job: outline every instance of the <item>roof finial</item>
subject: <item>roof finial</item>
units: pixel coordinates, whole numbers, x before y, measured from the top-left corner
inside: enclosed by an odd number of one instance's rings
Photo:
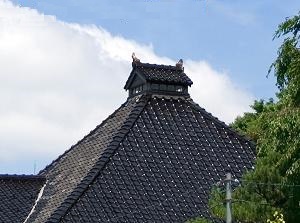
[[[183,70],[183,61],[181,58],[176,64],[176,68]]]
[[[133,63],[140,63],[140,59],[137,58],[134,52],[132,54]]]

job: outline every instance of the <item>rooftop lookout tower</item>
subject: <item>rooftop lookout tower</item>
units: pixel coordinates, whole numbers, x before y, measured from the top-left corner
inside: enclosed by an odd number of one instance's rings
[[[184,72],[183,64],[181,59],[175,66],[165,65],[159,65],[146,63],[142,63],[138,60],[133,60],[132,65],[133,68],[127,81],[124,87],[125,90],[128,90],[130,98],[140,94],[148,94],[146,93],[155,94],[171,95],[184,96],[188,96],[188,87],[194,83],[191,80]]]

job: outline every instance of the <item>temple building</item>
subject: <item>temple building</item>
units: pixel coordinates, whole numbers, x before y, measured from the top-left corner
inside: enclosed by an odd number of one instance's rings
[[[239,179],[245,171],[252,168],[255,157],[255,148],[252,142],[240,135],[221,121],[214,117],[193,101],[189,94],[189,88],[194,84],[184,72],[182,61],[175,66],[142,63],[138,60],[134,59],[131,72],[124,88],[128,91],[128,99],[105,120],[87,135],[36,175],[0,175],[0,222],[24,222],[28,223],[57,222],[153,222],[182,223],[194,217],[200,216],[219,222],[212,217],[208,208],[208,201],[212,185],[223,179],[226,173],[230,172],[234,178]]]

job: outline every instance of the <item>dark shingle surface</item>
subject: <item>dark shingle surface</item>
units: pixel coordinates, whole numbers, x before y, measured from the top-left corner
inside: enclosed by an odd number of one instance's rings
[[[130,97],[125,103],[94,130],[42,171],[40,175],[45,176],[47,180],[41,197],[29,218],[27,222],[167,222],[178,223],[199,215],[211,217],[208,211],[207,204],[211,186],[223,178],[226,172],[231,172],[234,178],[240,178],[243,172],[252,167],[255,156],[253,151],[254,147],[249,141],[239,135],[196,104],[190,99],[189,95],[181,96],[168,92],[169,96],[165,95],[158,96],[148,92],[143,92],[140,96]],[[171,66],[139,63],[134,65],[130,76],[125,86],[125,90],[136,80],[138,84],[146,82],[151,83],[176,84],[186,86],[191,86],[192,82],[181,69]]]
[[[250,142],[236,134],[223,123],[213,117],[188,98],[162,97],[152,97],[147,103],[141,114],[115,151],[106,164],[82,194],[63,218],[62,222],[183,222],[193,217],[201,215],[210,217],[207,206],[208,198],[212,184],[224,178],[226,172],[231,172],[234,178],[240,178],[243,172],[252,167],[254,158],[253,148]]]
[[[170,84],[177,84],[187,86],[191,86],[193,83],[189,77],[185,74],[183,70],[178,68],[174,66],[161,65],[144,63],[134,64],[134,68],[131,74],[132,75],[136,72],[137,72],[141,75],[149,82],[159,83]],[[128,89],[131,78],[129,77],[128,81],[126,82],[125,89]]]
[[[116,143],[122,132],[122,130],[126,130],[126,126],[131,127],[127,120],[130,118],[130,114],[138,115],[139,102],[136,99],[128,101],[124,104],[113,114],[93,131],[45,169],[41,174],[47,177],[47,183],[44,189],[43,195],[37,205],[34,212],[29,219],[29,222],[57,222],[60,217],[73,202],[81,193],[88,184],[94,173],[102,165],[104,165],[110,155],[107,149],[111,142]],[[125,125],[123,129],[121,127]]]
[[[31,210],[36,200],[40,190],[45,182],[44,177],[37,176],[19,175],[0,175],[0,222],[9,222],[20,223],[24,221]]]

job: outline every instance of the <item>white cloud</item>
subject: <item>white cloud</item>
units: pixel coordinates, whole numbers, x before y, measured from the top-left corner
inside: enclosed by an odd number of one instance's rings
[[[226,72],[219,72],[213,69],[207,62],[203,61],[197,62],[188,60],[186,63],[185,70],[191,77],[194,83],[190,91],[193,98],[198,104],[204,108],[209,112],[218,117],[219,119],[228,123],[232,122],[234,118],[246,111],[249,111],[249,106],[253,100],[252,96],[248,93],[244,91],[234,84],[230,79]]]
[[[144,62],[157,63],[176,64],[171,59],[159,56],[155,54],[152,46],[144,45],[120,36],[114,36],[100,27],[65,23],[57,20],[54,16],[45,16],[35,10],[14,5],[8,1],[0,1],[0,131],[0,162],[12,162],[26,157],[33,160],[41,159],[50,161],[79,140],[111,113],[127,98],[127,93],[122,89],[131,69],[131,53],[135,52]],[[235,87],[226,73],[216,71],[207,62],[186,60],[185,70],[194,82],[191,91],[194,100],[224,121],[229,122],[236,116],[247,110],[252,98],[248,93]],[[4,167],[0,165],[0,172],[9,171],[10,166]]]

